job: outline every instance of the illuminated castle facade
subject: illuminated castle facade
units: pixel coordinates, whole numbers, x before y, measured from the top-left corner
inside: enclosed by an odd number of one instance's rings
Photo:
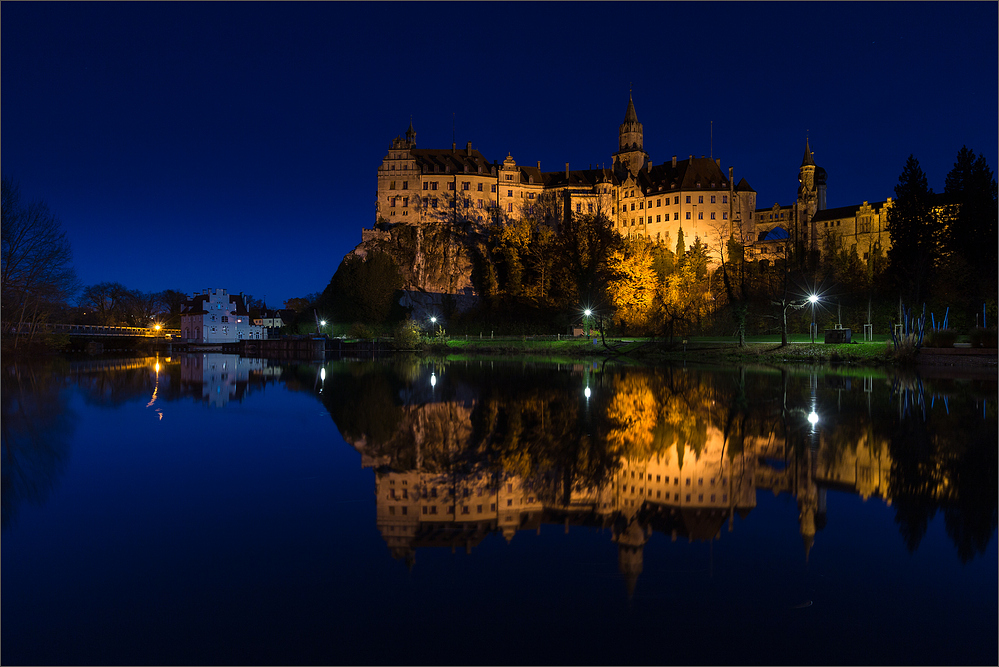
[[[454,206],[463,217],[480,222],[528,218],[548,219],[553,208],[559,212],[555,219],[572,214],[604,213],[623,236],[638,235],[675,243],[681,227],[688,246],[698,237],[716,246],[719,237],[742,236],[752,232],[756,193],[743,178],[734,184],[732,167],[724,171],[719,159],[692,156],[678,160],[676,156],[660,164],[654,164],[644,148],[643,126],[638,120],[633,101],[629,99],[624,121],[619,127],[618,150],[612,154],[612,167],[580,170],[542,172],[539,166],[518,165],[510,154],[501,162],[488,160],[468,142],[464,149],[417,149],[415,132],[411,123],[404,136],[395,138],[377,173],[376,224],[417,224],[438,219]]]

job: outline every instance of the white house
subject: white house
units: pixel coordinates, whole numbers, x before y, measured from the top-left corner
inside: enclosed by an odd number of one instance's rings
[[[229,294],[225,288],[205,289],[201,294],[195,294],[192,299],[184,304],[181,314],[181,336],[184,341],[195,343],[218,343],[235,342],[246,339],[267,339],[267,332],[263,327],[251,324],[246,299],[241,292],[237,295]]]

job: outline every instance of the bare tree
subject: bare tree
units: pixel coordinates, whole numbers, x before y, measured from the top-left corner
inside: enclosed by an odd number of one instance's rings
[[[2,180],[2,205],[0,265],[0,307],[3,333],[27,330],[29,341],[54,309],[64,304],[74,296],[80,286],[71,264],[72,256],[71,248],[59,221],[43,202],[22,202],[19,186],[5,176]]]
[[[134,307],[135,293],[118,282],[103,282],[93,285],[87,286],[83,291],[80,301],[80,306],[93,312],[96,319],[101,325],[118,325],[131,323]]]

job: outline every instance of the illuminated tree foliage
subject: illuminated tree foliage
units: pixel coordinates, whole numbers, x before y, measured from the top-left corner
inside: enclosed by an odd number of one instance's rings
[[[612,254],[608,265],[614,276],[609,283],[608,291],[616,311],[616,316],[626,330],[639,331],[647,331],[654,327],[654,319],[658,312],[657,297],[660,280],[655,268],[652,251],[656,244],[645,237],[632,237],[625,240],[621,247]]]

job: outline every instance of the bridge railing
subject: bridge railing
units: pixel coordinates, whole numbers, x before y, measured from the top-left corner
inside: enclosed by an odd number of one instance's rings
[[[48,323],[33,326],[29,323],[19,323],[11,326],[11,333],[20,334],[28,334],[33,330],[37,333],[62,333],[72,335],[112,336],[135,336],[161,338],[172,337],[179,337],[181,329],[158,329],[142,327],[93,325],[87,324],[70,324]]]

